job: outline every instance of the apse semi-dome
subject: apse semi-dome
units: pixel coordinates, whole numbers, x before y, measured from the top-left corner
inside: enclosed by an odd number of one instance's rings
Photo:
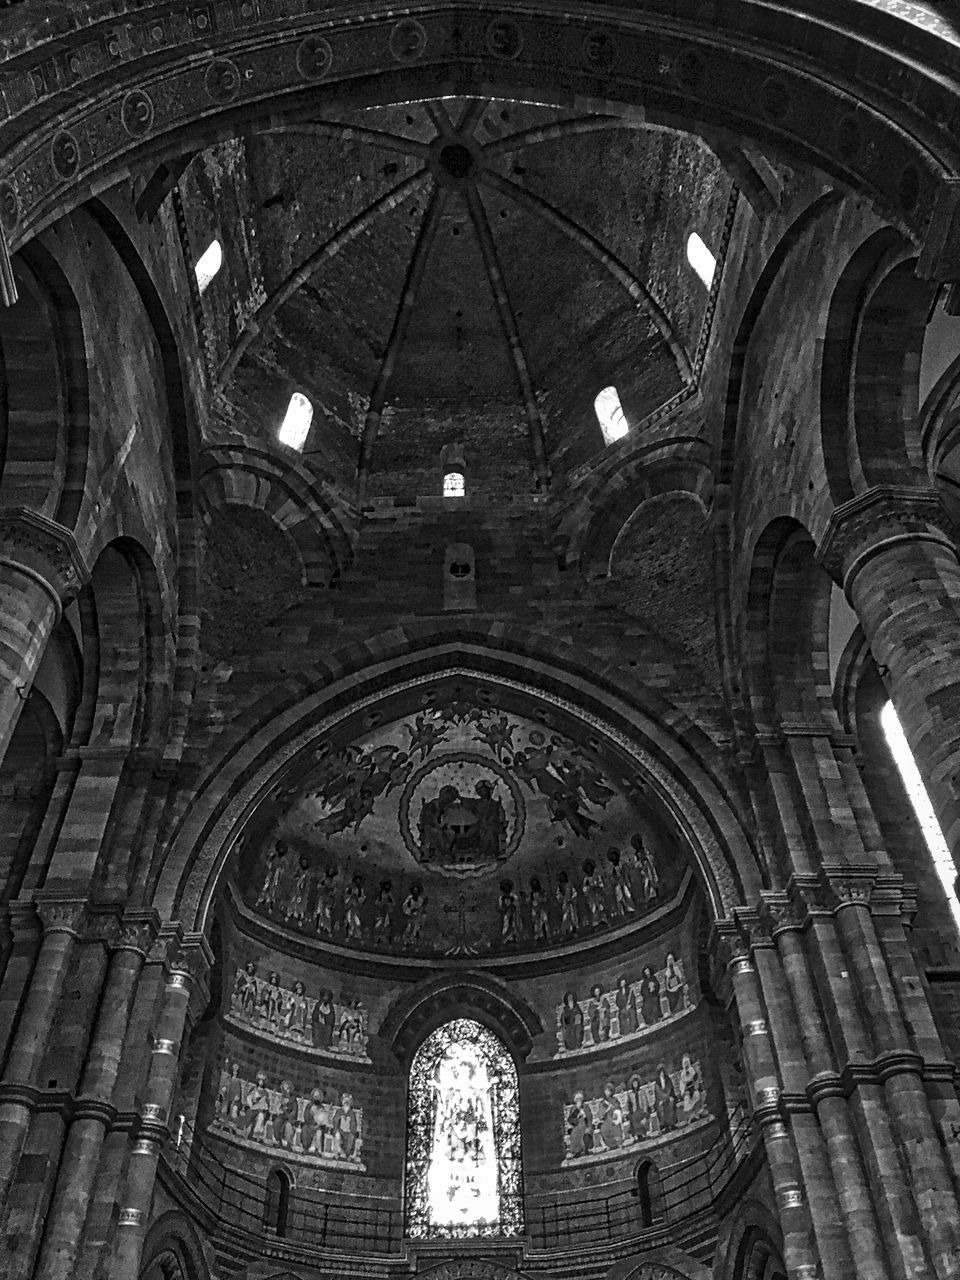
[[[630,933],[673,903],[688,865],[678,841],[652,803],[584,728],[576,729],[541,707],[520,709],[490,687],[446,683],[420,694],[406,714],[365,726],[352,721],[297,759],[246,825],[234,863],[235,889],[245,914],[323,946],[411,957],[463,957],[555,951]]]

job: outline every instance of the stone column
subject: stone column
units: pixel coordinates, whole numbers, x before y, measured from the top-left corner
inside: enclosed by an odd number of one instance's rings
[[[930,793],[947,841],[960,868],[960,568],[952,528],[936,490],[885,485],[875,487],[834,509],[818,551],[818,558],[843,589],[856,612]]]
[[[881,1178],[889,1198],[904,1180],[897,1176],[903,1163],[912,1197],[902,1190],[899,1198],[908,1201],[910,1213],[902,1206],[899,1215],[903,1224],[912,1216],[921,1228],[934,1273],[943,1280],[953,1280],[960,1272],[960,1236],[957,1225],[960,1207],[932,1118],[922,1079],[924,1060],[910,1042],[887,964],[875,930],[870,904],[874,881],[866,876],[850,877],[849,868],[834,868],[832,882],[839,899],[836,916],[874,1038],[876,1080],[881,1084],[892,1123],[887,1161],[890,1177]],[[884,1152],[877,1151],[878,1160],[882,1165]]]
[[[786,1122],[776,1061],[765,1015],[757,973],[744,945],[735,937],[722,940],[732,954],[728,967],[742,1032],[745,1063],[754,1101],[753,1121],[763,1138],[784,1236],[784,1258],[790,1280],[816,1280],[820,1272],[809,1207],[805,1201],[797,1153]],[[877,1272],[877,1278],[886,1277],[886,1272]]]
[[[126,1280],[138,1274],[160,1152],[169,1135],[168,1118],[176,1085],[180,1052],[187,1025],[192,996],[203,997],[210,960],[209,949],[204,939],[199,938],[183,948],[166,978],[140,1112],[140,1121],[119,1197],[119,1220],[111,1254],[105,1273],[106,1280]]]
[[[63,604],[73,597],[90,576],[72,533],[56,522],[26,508],[0,509],[0,756],[2,760],[43,655],[47,640],[60,618]]]
[[[84,901],[51,895],[36,894],[36,906],[42,920],[44,933],[12,1042],[0,1090],[0,1204],[7,1199],[30,1123],[37,1073],[41,1066],[51,1034],[56,1026],[56,1016],[64,984],[85,917],[86,905]]]
[[[152,911],[125,916],[111,959],[82,1075],[78,1097],[64,1147],[35,1275],[38,1280],[67,1280],[72,1274],[95,1181],[104,1139],[114,1116],[112,1098],[121,1060],[131,1010],[146,953],[160,923]]]
[[[773,935],[792,1000],[794,1016],[811,1074],[805,1090],[824,1136],[841,1216],[846,1230],[850,1255],[872,1275],[882,1276],[888,1274],[881,1244],[881,1233],[873,1203],[868,1175],[863,1163],[856,1130],[828,1036],[823,1029],[824,1018],[802,937],[806,912],[802,905],[785,895],[770,895],[765,905],[774,921]]]

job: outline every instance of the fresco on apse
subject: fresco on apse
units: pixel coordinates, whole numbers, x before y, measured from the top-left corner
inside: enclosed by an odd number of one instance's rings
[[[321,986],[308,995],[307,984],[298,979],[290,986],[282,985],[278,973],[249,961],[236,969],[227,1016],[228,1021],[255,1030],[261,1035],[277,1043],[294,1044],[335,1056],[367,1061],[368,1012],[360,999],[335,1001],[332,989]]]
[[[582,1090],[574,1092],[572,1102],[563,1108],[564,1165],[608,1159],[619,1154],[627,1154],[668,1141],[682,1131],[713,1119],[707,1107],[706,1092],[699,1060],[684,1052],[675,1068],[668,1062],[661,1062],[653,1079],[643,1079],[636,1072],[620,1083],[608,1080],[600,1097],[587,1098]]]
[[[240,1145],[259,1151],[281,1150],[287,1155],[314,1165],[349,1168],[359,1172],[366,1171],[361,1156],[363,1137],[363,1113],[351,1091],[336,1090],[319,1082],[308,1096],[298,1095],[289,1079],[274,1082],[262,1071],[252,1080],[242,1077],[239,1062],[225,1062],[221,1071],[214,1117],[209,1131]]]
[[[558,1050],[559,1056],[570,1056],[635,1039],[650,1031],[670,1024],[690,1011],[692,1007],[682,959],[673,951],[668,951],[659,970],[650,964],[622,973],[611,990],[595,982],[581,998],[575,990],[568,990],[556,1011]]]
[[[415,953],[468,954],[538,947],[624,926],[655,910],[676,893],[685,864],[680,850],[622,782],[610,777],[593,749],[550,727],[450,693],[433,695],[422,708],[353,742],[324,742],[297,777],[274,792],[267,803],[267,817],[249,831],[238,856],[238,879],[248,907],[289,928],[349,946]]]

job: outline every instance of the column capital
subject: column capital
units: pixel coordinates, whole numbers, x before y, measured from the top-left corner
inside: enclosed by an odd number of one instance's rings
[[[73,598],[90,579],[90,570],[73,533],[64,526],[28,508],[18,507],[0,508],[0,565],[9,564],[31,576],[47,589],[59,607]]]
[[[116,951],[126,950],[138,953],[145,958],[149,954],[152,944],[159,934],[160,926],[159,916],[153,909],[125,913],[119,923],[119,929],[112,948]]]
[[[44,935],[59,932],[67,933],[77,937],[82,936],[87,919],[87,900],[66,894],[41,890],[34,893],[34,904],[43,926]]]
[[[939,543],[955,551],[955,529],[937,491],[932,488],[895,485],[878,485],[837,506],[831,515],[816,554],[817,560],[848,594],[853,581],[865,563],[885,549],[903,542],[927,541]]]

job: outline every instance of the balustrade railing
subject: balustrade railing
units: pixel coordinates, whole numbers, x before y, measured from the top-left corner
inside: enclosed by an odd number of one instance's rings
[[[389,1253],[399,1251],[403,1238],[403,1214],[397,1203],[284,1184],[282,1195],[268,1186],[267,1180],[226,1164],[200,1133],[184,1125],[164,1151],[164,1162],[173,1175],[184,1183],[188,1194],[228,1232],[279,1237],[298,1245],[351,1252]],[[637,1236],[648,1230],[678,1224],[711,1206],[751,1149],[750,1119],[740,1113],[731,1118],[730,1131],[720,1136],[708,1150],[669,1166],[662,1166],[644,1188],[634,1185],[601,1197],[528,1198],[525,1210],[525,1237],[530,1247],[541,1249],[573,1249]],[[283,1169],[282,1152],[278,1152],[277,1168]]]

